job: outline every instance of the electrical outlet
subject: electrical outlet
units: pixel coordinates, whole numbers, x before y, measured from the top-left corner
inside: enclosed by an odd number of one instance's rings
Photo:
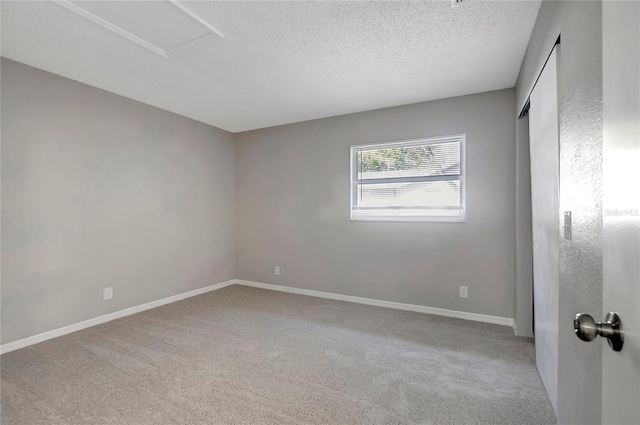
[[[106,300],[111,300],[113,297],[113,289],[112,287],[108,287],[103,289],[103,298],[106,302]]]
[[[466,286],[460,286],[460,291],[459,289],[460,297],[463,298],[468,298],[468,287]]]
[[[274,270],[274,274],[277,276],[281,275],[280,274],[280,266],[275,266]]]

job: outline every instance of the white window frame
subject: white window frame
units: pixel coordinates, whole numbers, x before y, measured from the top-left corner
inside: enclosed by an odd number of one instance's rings
[[[350,203],[350,208],[351,220],[358,221],[383,221],[436,222],[466,222],[466,133],[451,135],[401,140],[385,142],[352,145],[350,149],[350,178],[351,182]],[[357,152],[365,148],[377,149],[417,145],[436,144],[454,140],[460,142],[460,173],[459,177],[460,185],[460,197],[461,207],[460,214],[450,216],[442,215],[429,215],[427,211],[423,214],[403,215],[399,215],[391,213],[359,215],[358,210],[354,208],[357,204],[357,193],[358,175]]]

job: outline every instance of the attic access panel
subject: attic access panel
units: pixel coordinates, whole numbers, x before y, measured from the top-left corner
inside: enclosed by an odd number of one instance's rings
[[[89,20],[94,23],[147,49],[166,58],[173,57],[186,49],[212,39],[225,37],[220,31],[192,12],[182,4],[174,0],[154,1],[81,1],[55,0],[57,4]]]

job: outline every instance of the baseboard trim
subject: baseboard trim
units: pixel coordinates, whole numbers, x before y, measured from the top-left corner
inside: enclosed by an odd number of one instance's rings
[[[518,336],[517,325],[515,321],[515,319],[512,326],[512,327],[514,334],[514,335]]]
[[[257,282],[235,279],[227,281],[172,296],[107,314],[70,325],[0,345],[0,354],[3,354],[97,325],[185,299],[227,287],[235,284],[263,289],[309,296],[381,307],[436,315],[494,324],[512,327],[517,336],[517,329],[514,319],[505,317],[487,315],[439,308],[394,302],[333,293]]]
[[[245,286],[316,297],[381,307],[443,316],[468,320],[488,323],[512,327],[515,325],[514,319],[505,317],[487,315],[460,311],[431,307],[409,304],[352,296],[306,289],[242,280],[236,280],[237,284]]]
[[[151,309],[188,298],[227,287],[236,283],[235,279],[197,289],[125,309],[90,319],[70,325],[4,344],[0,345],[0,354],[6,353],[74,332],[117,319]]]

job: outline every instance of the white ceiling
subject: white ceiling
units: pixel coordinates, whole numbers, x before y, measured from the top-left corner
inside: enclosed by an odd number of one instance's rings
[[[215,37],[173,57],[162,57],[50,1],[1,2],[1,52],[2,56],[149,104],[234,132],[436,99],[513,87],[540,5],[539,1],[484,1],[472,0],[452,9],[450,1],[414,2],[387,1],[365,2],[274,2],[232,2],[186,1],[181,4],[224,34],[224,38]],[[138,6],[130,9],[141,20],[155,19]]]

